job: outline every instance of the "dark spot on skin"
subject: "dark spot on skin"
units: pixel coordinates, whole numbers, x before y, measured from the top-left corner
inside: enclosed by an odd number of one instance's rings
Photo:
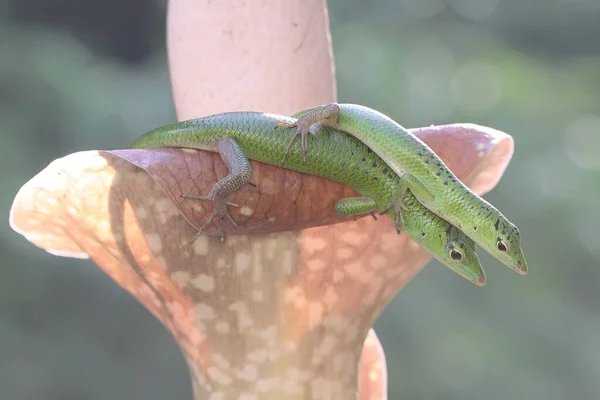
[[[392,174],[388,174],[388,178],[393,179],[393,175]]]
[[[368,153],[372,153],[373,151],[369,148],[367,148]]]
[[[452,182],[456,182],[456,179],[452,178],[451,180]]]
[[[429,161],[427,160],[426,159],[425,164],[429,164]]]
[[[382,172],[383,174],[387,174],[388,173],[388,169],[386,168],[384,168]]]
[[[379,180],[378,177],[373,177],[373,178],[374,181],[378,181]]]
[[[504,235],[506,235],[506,233],[504,229],[501,234]]]
[[[377,167],[377,163],[375,162],[373,162],[372,165],[373,168],[376,168]]]
[[[438,172],[437,171],[436,176],[440,177],[438,176],[441,176],[441,172]]]
[[[499,226],[500,220],[498,218],[494,225],[496,230],[497,232],[499,228]]]
[[[440,164],[442,163],[438,162],[435,164],[439,167],[442,165]]]
[[[366,158],[364,156],[362,159],[362,162],[366,162]]]
[[[478,230],[478,226],[474,226],[473,228],[475,232],[476,231]]]
[[[465,244],[461,242],[460,247],[460,248],[464,249],[465,248]]]
[[[426,233],[425,235],[425,232],[421,232],[419,236],[422,238],[425,237]]]
[[[448,185],[448,181],[444,181],[444,183],[443,184],[447,186]]]

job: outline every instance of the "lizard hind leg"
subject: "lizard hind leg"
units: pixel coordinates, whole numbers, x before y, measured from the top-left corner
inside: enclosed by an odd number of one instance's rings
[[[358,197],[346,198],[337,202],[334,207],[336,212],[341,215],[348,216],[358,215],[360,214],[369,213],[376,219],[374,213],[377,209],[377,203],[372,198],[364,196]],[[401,195],[397,195],[387,207],[379,215],[390,213],[390,210],[393,206],[393,215],[390,216],[394,223],[396,231],[399,234],[401,230],[400,226],[404,224],[401,212],[402,209],[407,210],[402,203],[396,200]],[[397,188],[395,192],[399,192]],[[406,193],[406,189],[404,189],[404,193]]]
[[[228,233],[223,227],[223,220],[226,218],[231,222],[234,228],[238,226],[229,211],[228,206],[239,207],[239,205],[228,201],[229,196],[249,182],[251,175],[251,168],[248,160],[238,143],[231,137],[225,136],[218,141],[217,145],[217,149],[227,167],[231,173],[215,183],[208,195],[199,196],[189,195],[181,195],[181,197],[189,199],[210,200],[213,210],[206,221],[200,228],[191,242],[194,242],[211,223],[217,218],[221,229],[221,238],[224,239]]]
[[[345,216],[352,216],[366,213],[370,213],[376,220],[376,218],[373,213],[376,210],[377,206],[376,202],[371,198],[366,196],[361,196],[359,197],[346,198],[337,202],[334,207],[335,211],[339,214]]]

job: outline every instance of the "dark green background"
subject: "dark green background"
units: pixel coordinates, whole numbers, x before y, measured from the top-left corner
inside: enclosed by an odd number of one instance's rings
[[[519,226],[530,268],[530,275],[522,278],[486,255],[481,255],[489,277],[484,289],[469,284],[433,262],[398,295],[375,326],[387,353],[391,399],[600,399],[600,130],[600,0],[377,0],[333,0],[329,1],[340,101],[365,104],[381,110],[409,127],[465,121],[488,125],[512,134],[516,142],[516,153],[501,183],[486,197]],[[0,200],[5,219],[17,189],[54,159],[79,150],[126,147],[134,137],[148,129],[175,120],[164,47],[165,3],[137,0],[0,0]],[[36,248],[4,224],[0,224],[0,400],[191,399],[191,391],[185,365],[169,334],[150,314],[90,262],[54,257]]]

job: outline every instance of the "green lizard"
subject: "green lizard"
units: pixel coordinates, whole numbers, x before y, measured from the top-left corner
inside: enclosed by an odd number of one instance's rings
[[[395,224],[401,223],[404,214],[402,202],[404,192],[409,189],[421,203],[436,214],[460,229],[478,245],[509,267],[523,275],[527,274],[527,264],[521,247],[519,230],[502,213],[489,203],[474,193],[455,176],[429,146],[386,115],[364,106],[334,103],[309,109],[296,114],[298,118],[295,122],[281,121],[278,126],[296,127],[304,154],[307,149],[307,135],[318,133],[320,128],[325,126],[338,129],[355,137],[365,144],[380,157],[397,174],[401,177],[396,199],[392,205],[395,211]],[[281,163],[286,160],[287,150]]]
[[[275,132],[275,128],[281,120],[291,122],[296,120],[278,115],[254,112],[231,112],[175,123],[152,130],[139,137],[133,144],[132,148],[164,148],[169,147],[192,148],[218,152],[231,173],[217,182],[206,196],[182,196],[212,201],[213,212],[200,229],[197,236],[217,217],[220,223],[227,218],[236,226],[227,209],[229,195],[249,182],[251,174],[249,159],[277,166],[288,141],[296,135],[292,129],[288,129],[288,134]],[[392,202],[394,189],[399,183],[398,175],[392,172],[386,164],[361,142],[343,133],[323,128],[330,134],[317,136],[312,142],[313,150],[308,156],[310,163],[303,163],[303,152],[299,146],[290,146],[286,168],[327,178],[355,189],[362,197],[344,199],[336,204],[336,211],[343,215],[353,215],[384,209]],[[443,264],[466,279],[480,286],[485,285],[485,275],[474,247],[474,243],[455,227],[434,214],[417,201],[411,193],[407,192],[404,197],[405,210],[402,228],[408,235]],[[393,210],[389,209],[388,214],[393,217]]]

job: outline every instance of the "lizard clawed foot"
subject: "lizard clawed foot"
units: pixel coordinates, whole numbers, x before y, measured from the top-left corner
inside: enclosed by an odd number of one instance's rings
[[[404,225],[403,210],[407,210],[407,209],[401,199],[397,199],[392,202],[385,208],[379,213],[380,215],[387,214],[391,207],[393,209],[393,221],[396,232],[399,234],[401,233],[401,225]]]
[[[401,230],[400,225],[404,225],[403,213],[403,210],[407,210],[406,209],[403,204],[403,203],[398,204],[400,205],[396,204],[394,206],[394,224],[397,234],[401,234]]]
[[[393,220],[394,226],[397,234],[401,234],[401,225],[404,225],[404,222],[403,218],[402,211],[404,209],[403,205],[393,205],[393,215],[394,215]],[[386,214],[390,207],[392,207],[392,206],[388,206],[385,210],[380,213],[380,215]]]
[[[389,210],[393,208],[393,218],[390,216],[394,224],[397,234],[401,234],[401,225],[404,225],[403,210],[407,210],[406,206],[405,206],[403,201],[404,197],[407,192],[408,188],[405,184],[401,183],[394,189],[394,193],[391,201],[380,213],[379,215],[388,214]]]
[[[286,149],[281,165],[284,163],[288,153],[298,133],[302,136],[303,163],[306,164],[307,140],[309,134],[316,135],[321,125],[335,127],[340,111],[339,105],[334,103],[323,106],[316,107],[299,116],[295,123],[280,122],[276,125],[275,129],[281,126],[288,127],[297,127],[296,135],[291,140]]]
[[[210,225],[215,218],[219,218],[219,225],[222,231],[221,238],[222,242],[226,238],[227,232],[223,227],[223,221],[226,217],[236,229],[238,225],[232,217],[227,207],[229,206],[236,207],[240,207],[238,204],[229,202],[216,196],[212,192],[208,195],[202,196],[184,195],[180,195],[181,198],[191,199],[208,200],[212,202],[213,210],[204,224],[201,226],[196,234],[189,243],[191,244],[203,233],[204,229]]]
[[[303,155],[303,163],[306,164],[306,156],[308,145],[307,138],[309,134],[316,134],[316,131],[310,129],[313,123],[311,115],[308,114],[299,118],[298,118],[296,122],[290,123],[284,122],[280,122],[276,125],[275,130],[279,127],[297,127],[296,134],[292,138],[287,146],[283,157],[281,163],[283,165],[291,148],[291,147],[299,134],[301,137],[301,144]]]

